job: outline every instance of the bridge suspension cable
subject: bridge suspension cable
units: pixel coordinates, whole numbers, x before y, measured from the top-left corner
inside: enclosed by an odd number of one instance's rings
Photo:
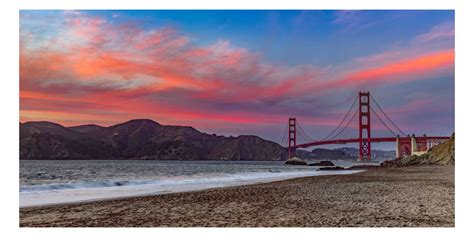
[[[355,96],[354,100],[351,106],[343,118],[335,129],[325,137],[322,139],[320,140],[326,140],[332,136],[341,126],[343,124],[347,117],[350,113],[357,101],[358,96]],[[340,134],[339,132],[338,135]]]
[[[333,140],[341,134],[348,126],[353,120],[355,117],[355,116],[359,111],[359,109],[356,109],[353,114],[351,118],[350,119],[343,128],[343,129],[338,132],[340,133],[337,133],[337,134],[333,136],[329,139],[327,140]]]
[[[407,135],[395,124],[383,110],[380,105],[379,105],[377,101],[372,95],[371,93],[370,95],[371,99],[373,100],[378,108],[388,120],[399,132],[405,136]]]
[[[298,122],[297,120],[296,122],[297,128],[299,132],[300,133],[296,133],[302,135],[302,138],[305,140],[310,142],[316,140],[312,138],[308,135],[307,134],[303,129]]]
[[[280,145],[284,147],[286,146],[288,141],[288,136],[287,138],[288,134],[289,124],[287,124],[286,128],[285,128],[283,136],[281,140]]]
[[[389,128],[386,124],[379,116],[373,108],[372,107],[370,108],[371,110],[376,116],[381,123],[395,136],[397,136],[397,135],[393,130]]]

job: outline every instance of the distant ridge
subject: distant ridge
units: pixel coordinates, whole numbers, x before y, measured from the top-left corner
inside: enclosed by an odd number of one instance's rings
[[[96,133],[100,131],[105,128],[101,126],[93,124],[86,124],[88,125],[83,125],[68,127],[68,128],[73,130],[77,132],[86,133]]]
[[[236,137],[229,137],[206,134],[188,126],[180,126],[162,125],[150,119],[135,119],[126,122],[107,127],[91,124],[69,127],[65,127],[56,123],[45,121],[36,121],[20,123],[20,159],[144,159],[169,160],[286,160],[286,150],[276,143],[261,138],[257,136],[250,136],[244,135]]]
[[[354,161],[358,161],[359,157],[359,149],[350,147],[343,147],[341,148],[329,149],[319,148],[313,149],[311,152],[309,151],[297,149],[296,153],[297,156],[306,160],[335,160]],[[375,161],[394,160],[396,155],[395,151],[391,151],[379,150],[373,149],[371,159]]]

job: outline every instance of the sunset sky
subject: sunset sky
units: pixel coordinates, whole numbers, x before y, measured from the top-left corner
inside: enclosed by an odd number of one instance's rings
[[[295,117],[313,138],[321,138],[337,126],[359,90],[370,91],[391,118],[408,134],[450,135],[454,129],[454,11],[115,11],[20,11],[20,121],[45,120],[59,123],[67,126],[92,123],[107,126],[137,118],[150,118],[162,124],[192,126],[204,132],[231,135],[250,134],[280,142],[289,116]],[[374,119],[374,135],[388,135]],[[357,136],[351,125],[352,133],[345,136]]]

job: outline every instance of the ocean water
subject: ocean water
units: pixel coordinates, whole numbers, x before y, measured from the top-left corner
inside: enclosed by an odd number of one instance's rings
[[[100,160],[20,160],[20,207],[24,207],[88,201],[124,197],[190,191],[274,181],[300,177],[341,174],[350,174],[360,171],[317,171],[317,167],[303,166],[288,166],[279,161],[274,162],[246,161],[190,161],[116,160],[112,161]],[[344,167],[352,166],[351,162],[336,163]]]

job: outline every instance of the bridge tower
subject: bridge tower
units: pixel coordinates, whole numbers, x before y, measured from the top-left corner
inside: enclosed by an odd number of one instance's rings
[[[359,161],[365,159],[370,161],[371,157],[371,141],[370,130],[371,132],[370,123],[370,96],[369,92],[359,92]]]
[[[288,159],[292,158],[292,153],[295,148],[294,148],[296,145],[296,118],[289,118],[288,135],[288,143],[289,141],[288,148]]]

